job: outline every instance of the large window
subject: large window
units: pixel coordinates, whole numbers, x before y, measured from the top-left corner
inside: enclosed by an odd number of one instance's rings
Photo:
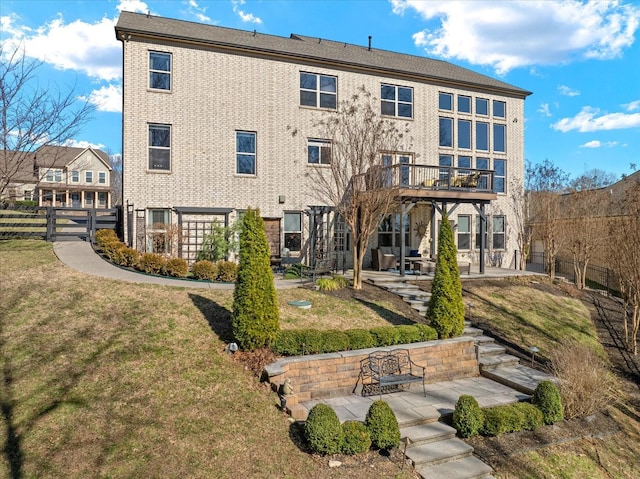
[[[307,145],[307,158],[308,164],[325,165],[329,165],[331,162],[331,142],[328,140],[317,139],[309,138]]]
[[[440,92],[439,95],[439,109],[442,110],[452,111],[453,109],[453,95],[449,93],[444,93]]]
[[[499,118],[506,118],[506,103],[503,101],[493,100],[493,116]]]
[[[458,139],[458,148],[463,149],[471,149],[471,121],[467,120],[458,120],[458,133],[457,131]]]
[[[148,226],[147,230],[148,236],[148,247],[150,252],[157,253],[166,253],[170,251],[170,242],[168,236],[167,227],[170,223],[170,211],[167,209],[148,209]]]
[[[506,126],[503,124],[493,124],[493,150],[496,152],[506,152]]]
[[[319,108],[336,109],[337,105],[337,77],[300,72],[300,105]]]
[[[384,218],[380,223],[378,227],[378,246],[389,247],[399,247],[401,244],[401,230],[400,225],[401,215],[398,213],[394,213]],[[405,214],[404,219],[405,241],[405,246],[410,246],[411,235],[410,234],[410,229],[409,216]]]
[[[506,160],[494,159],[494,191],[497,193],[506,193]]]
[[[453,157],[450,155],[439,155],[439,166],[442,167],[439,171],[439,179],[443,181],[447,181],[450,173],[450,169],[453,165]]]
[[[484,158],[478,157],[480,158],[476,158],[476,169],[481,170],[489,170],[489,158]],[[489,188],[489,174],[482,174],[478,182],[478,188],[481,189],[485,189],[485,190]]]
[[[381,87],[381,114],[384,115],[408,118],[412,118],[413,106],[413,89],[408,87],[404,87],[382,84]]]
[[[256,132],[236,131],[236,170],[237,174],[256,175]]]
[[[149,126],[149,170],[162,170],[169,171],[171,168],[171,125],[151,124]]]
[[[484,122],[476,122],[476,150],[489,151],[489,124]]]
[[[505,249],[505,216],[493,216],[492,220],[492,245],[493,249]]]
[[[476,98],[476,114],[479,115],[483,115],[487,116],[489,113],[489,100],[484,98]]]
[[[302,231],[301,214],[298,212],[289,213],[285,212],[284,217],[284,245],[290,252],[299,252],[301,249],[301,241]]]
[[[458,164],[457,162],[458,170],[458,174],[461,175],[466,175],[472,173],[468,170],[464,170],[463,168],[471,168],[472,158],[469,156],[458,156]]]
[[[45,176],[45,181],[48,182],[61,182],[62,180],[62,170],[58,169],[48,169]]]
[[[439,146],[444,147],[453,147],[453,119],[449,118],[440,117],[439,122]]]
[[[158,52],[149,52],[149,88],[161,90],[171,90],[171,54]]]
[[[458,250],[467,250],[471,249],[471,217],[468,215],[458,215],[457,220],[458,220],[457,229]]]
[[[459,95],[458,98],[458,112],[465,113],[471,113],[471,98],[472,97]]]

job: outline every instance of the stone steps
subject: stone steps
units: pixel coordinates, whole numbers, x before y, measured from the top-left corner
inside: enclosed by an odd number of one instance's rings
[[[416,469],[423,479],[489,479],[493,478],[492,474],[492,468],[474,456],[469,456],[460,459],[432,466],[417,467]]]
[[[554,380],[553,376],[526,366],[520,364],[509,367],[499,367],[494,369],[482,370],[482,376],[486,377],[528,395],[532,395],[539,383],[544,380]]]
[[[449,426],[441,422],[436,421],[428,424],[419,425],[401,428],[400,430],[401,436],[405,442],[408,438],[408,445],[412,446],[412,447],[433,442],[455,438],[456,432],[455,428]]]
[[[485,371],[493,370],[504,367],[509,368],[515,367],[519,365],[519,358],[508,354],[493,354],[486,356],[481,353],[478,363],[479,362],[480,371],[481,373]]]
[[[458,438],[444,440],[420,445],[414,447],[408,446],[405,454],[415,468],[423,468],[426,466],[434,466],[471,456],[474,448]]]

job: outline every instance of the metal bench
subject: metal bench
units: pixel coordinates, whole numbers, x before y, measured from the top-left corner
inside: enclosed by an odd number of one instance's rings
[[[412,361],[408,349],[399,348],[392,350],[377,351],[368,355],[368,357],[361,360],[361,367],[359,380],[362,380],[363,387],[362,392],[363,396],[379,394],[380,398],[383,393],[396,392],[400,386],[413,383],[422,382],[424,395],[426,396],[425,379],[425,367],[420,366]]]

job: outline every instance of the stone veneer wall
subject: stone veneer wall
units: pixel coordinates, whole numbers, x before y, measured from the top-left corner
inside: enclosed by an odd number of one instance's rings
[[[287,407],[293,406],[308,400],[346,395],[361,391],[361,384],[358,380],[360,372],[360,361],[374,351],[401,348],[408,348],[412,361],[426,368],[425,382],[430,383],[479,376],[479,371],[474,341],[467,337],[424,342],[380,348],[376,348],[285,358],[266,366],[264,374],[275,387],[280,387],[286,378],[290,379],[294,394],[287,397]]]

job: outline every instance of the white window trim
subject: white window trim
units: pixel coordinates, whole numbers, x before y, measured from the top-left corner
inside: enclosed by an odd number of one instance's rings
[[[173,62],[172,53],[153,50],[148,50],[148,76],[147,80],[148,84],[148,89],[155,92],[171,92],[173,87]],[[151,54],[158,54],[165,55],[169,56],[169,71],[161,70],[156,70],[151,67]],[[151,73],[169,74],[169,89],[160,88],[156,88],[151,85]]]
[[[158,173],[171,173],[173,165],[173,160],[171,152],[172,138],[173,129],[171,124],[152,123],[148,123],[147,134],[147,171]],[[161,146],[154,146],[150,144],[150,130],[154,127],[165,127],[169,129],[169,147]],[[151,154],[150,156],[151,149],[162,150],[169,150],[169,168],[166,169],[162,168],[151,168]]]
[[[241,130],[235,130],[235,174],[239,176],[246,177],[257,177],[257,152],[258,148],[257,137],[257,131]],[[253,153],[249,152],[243,152],[239,151],[238,133],[252,134],[254,137],[255,150]],[[238,155],[242,155],[253,156],[253,173],[243,173],[239,172]]]
[[[331,164],[331,154],[332,144],[330,140],[313,138],[307,138],[307,165],[315,167],[329,167]],[[319,147],[318,163],[313,163],[309,161],[309,147]],[[327,150],[328,148],[329,162],[323,162],[323,158],[327,155],[322,153]]]
[[[317,89],[312,89],[304,88],[299,85],[299,91],[310,92],[314,92],[316,99],[315,106],[309,105],[304,105],[299,102],[299,106],[303,108],[310,108],[326,110],[331,111],[335,111],[338,106],[338,77],[334,75],[330,75],[311,72],[305,71],[300,71],[298,79],[303,74],[316,76],[317,80]],[[321,88],[321,77],[334,78],[336,86],[336,91],[332,92],[322,91]],[[335,108],[325,107],[321,106],[321,93],[335,96],[335,102],[336,106]]]
[[[94,183],[93,175],[93,171],[89,170],[86,170],[85,173],[85,184],[90,184]]]
[[[98,172],[98,183],[101,184],[106,184],[106,172]]]
[[[394,107],[394,114],[392,115],[385,114],[381,112],[381,116],[390,117],[404,119],[413,119],[414,115],[414,88],[400,85],[394,85],[385,83],[381,83],[381,94],[382,92],[382,88],[385,87],[394,88],[394,100],[386,99],[381,99],[381,103],[393,103]],[[398,93],[399,88],[411,90],[411,101],[409,102],[400,100]],[[410,105],[411,109],[411,116],[402,116],[398,114],[399,109],[399,105]]]

